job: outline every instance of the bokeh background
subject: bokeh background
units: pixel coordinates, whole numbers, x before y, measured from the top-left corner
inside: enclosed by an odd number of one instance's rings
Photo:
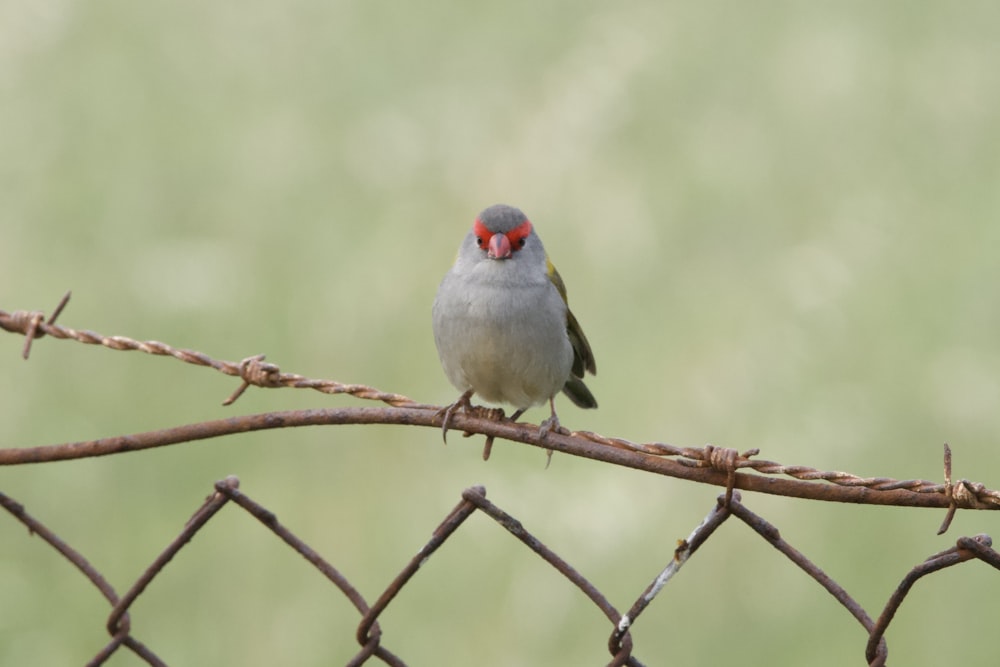
[[[564,425],[642,441],[761,449],[767,459],[875,476],[941,479],[942,442],[956,449],[956,475],[999,486],[1000,284],[1000,4],[985,2],[411,2],[290,0],[149,3],[37,1],[0,3],[0,309],[50,309],[67,288],[75,294],[62,324],[197,349],[231,361],[262,352],[286,371],[363,383],[442,405],[456,398],[438,366],[428,318],[433,295],[475,213],[496,201],[519,205],[530,215],[569,287],[571,303],[597,353],[597,412],[560,403]],[[1,469],[0,487],[90,559],[121,592],[179,530],[218,479],[228,475],[341,570],[372,602],[469,486],[478,484],[625,610],[714,503],[718,489],[557,455],[548,470],[540,450],[501,442],[484,464],[479,439],[442,442],[436,430],[396,427],[335,427],[266,432],[95,460]],[[131,609],[135,634],[172,665],[331,665],[354,655],[357,615],[339,592],[248,515],[228,508],[186,548]],[[609,624],[574,588],[492,522],[477,515],[438,552],[381,619],[386,645],[414,665],[603,665]],[[743,526],[732,522],[708,543],[635,625],[636,655],[648,664],[862,665],[865,633],[827,594]],[[39,445],[143,431],[234,414],[358,404],[354,398],[251,389],[234,407],[220,407],[235,381],[169,360],[41,339],[27,364],[20,359],[21,337],[0,337],[0,446]],[[750,495],[744,499],[876,615],[904,573],[963,534],[1000,533],[998,515],[961,511],[948,537],[937,537],[940,511],[846,506]],[[104,645],[107,604],[70,565],[10,518],[0,520],[0,665],[80,665]],[[977,661],[993,650],[1000,575],[973,563],[920,582],[887,634],[892,663],[921,665]],[[121,651],[108,664],[138,664]]]

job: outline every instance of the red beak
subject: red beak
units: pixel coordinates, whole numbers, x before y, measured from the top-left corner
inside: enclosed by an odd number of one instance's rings
[[[490,239],[488,245],[488,258],[493,259],[509,259],[512,255],[512,250],[510,241],[505,234],[499,233],[493,235]]]

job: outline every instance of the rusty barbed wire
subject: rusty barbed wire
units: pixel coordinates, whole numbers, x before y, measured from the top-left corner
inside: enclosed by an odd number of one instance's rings
[[[777,528],[749,510],[737,489],[822,500],[948,509],[940,533],[947,529],[957,509],[1000,509],[1000,493],[980,483],[952,479],[952,450],[944,445],[944,483],[882,477],[870,478],[760,460],[756,449],[743,452],[711,445],[700,448],[678,447],[659,442],[639,444],[586,431],[541,433],[535,425],[510,422],[496,409],[457,410],[450,418],[453,429],[487,436],[486,456],[495,437],[641,470],[725,487],[705,519],[673,551],[669,561],[623,615],[582,573],[526,529],[520,521],[487,499],[484,487],[466,488],[459,502],[433,531],[430,540],[410,559],[371,605],[345,576],[275,518],[274,514],[241,491],[236,476],[221,480],[180,531],[121,596],[92,564],[10,497],[0,494],[0,505],[53,548],[94,584],[112,607],[104,626],[111,639],[87,664],[102,665],[123,646],[150,665],[167,664],[135,636],[128,611],[187,544],[230,502],[243,509],[309,562],[348,599],[362,617],[353,635],[361,648],[346,664],[361,665],[373,658],[398,667],[406,663],[384,646],[378,619],[428,559],[478,511],[491,518],[581,591],[610,623],[609,665],[642,665],[634,652],[631,628],[700,547],[731,517],[737,517],[821,586],[862,625],[867,634],[865,653],[869,665],[884,665],[889,652],[884,634],[915,583],[924,576],[970,560],[980,560],[1000,570],[1000,558],[988,535],[958,538],[954,547],[931,556],[906,574],[875,621],[835,580],[782,538]],[[0,466],[101,456],[257,430],[322,424],[381,423],[442,427],[443,409],[375,388],[284,373],[259,354],[237,363],[217,360],[194,350],[178,349],[157,341],[137,341],[121,336],[107,337],[54,324],[70,298],[68,292],[49,318],[39,311],[0,312],[0,328],[26,336],[21,356],[29,357],[33,341],[46,335],[119,350],[137,350],[211,368],[243,381],[224,403],[231,404],[250,386],[308,388],[331,394],[345,394],[386,403],[388,407],[287,411],[242,416],[129,435],[49,446],[0,449]]]
[[[103,664],[123,645],[149,664],[157,666],[168,664],[134,637],[128,611],[155,578],[159,576],[188,543],[230,502],[242,508],[308,561],[349,600],[362,617],[354,633],[361,648],[346,664],[360,666],[373,657],[396,667],[404,667],[406,663],[382,645],[383,635],[377,619],[435,553],[477,511],[484,513],[548,563],[560,575],[583,592],[613,626],[608,648],[612,656],[609,665],[643,665],[633,654],[631,631],[641,614],[700,547],[732,516],[739,518],[833,596],[867,631],[866,658],[870,665],[884,665],[888,654],[885,633],[914,583],[926,575],[976,558],[1000,570],[1000,553],[992,549],[992,539],[986,535],[958,538],[955,547],[929,557],[926,561],[910,570],[892,595],[876,623],[869,615],[840,585],[781,537],[779,530],[745,506],[739,493],[719,496],[710,513],[674,551],[669,562],[623,616],[587,578],[525,528],[519,520],[486,499],[486,489],[480,486],[463,490],[460,501],[433,530],[430,539],[387,586],[370,607],[358,590],[332,565],[276,519],[275,515],[240,490],[238,477],[231,476],[216,483],[213,492],[194,513],[177,536],[160,553],[120,598],[111,586],[83,556],[62,541],[14,500],[0,493],[0,505],[62,555],[96,585],[113,607],[104,625],[112,640],[86,664],[96,666]]]
[[[419,406],[417,402],[403,395],[380,391],[365,385],[345,384],[331,380],[318,380],[295,374],[281,373],[276,366],[264,362],[264,355],[255,355],[238,362],[216,360],[205,354],[194,350],[177,348],[156,340],[138,341],[125,336],[107,336],[88,330],[79,330],[55,324],[55,320],[69,301],[71,292],[67,292],[48,321],[41,311],[0,311],[0,328],[12,333],[19,333],[26,337],[23,355],[27,360],[32,342],[46,335],[62,340],[73,340],[84,344],[101,346],[118,351],[139,351],[156,356],[170,357],[189,364],[212,368],[226,375],[241,378],[244,383],[222,404],[231,405],[250,385],[268,388],[286,387],[311,389],[329,394],[349,394],[363,399],[380,401],[392,405]]]
[[[538,437],[537,428],[500,418],[503,412],[495,409],[477,409],[469,413],[455,411],[452,426],[465,432],[486,435],[485,457],[496,437],[674,477],[725,487],[729,495],[734,488],[786,496],[841,502],[947,508],[949,513],[941,527],[946,528],[956,509],[1000,510],[1000,491],[965,479],[951,482],[951,452],[945,445],[945,483],[917,479],[899,480],[887,477],[862,477],[840,471],[824,471],[801,465],[786,465],[756,458],[759,449],[742,452],[709,444],[701,448],[679,447],[660,442],[636,443],[587,431],[548,434],[547,438]],[[105,455],[267,428],[343,423],[385,423],[441,427],[442,407],[419,403],[408,397],[360,384],[350,384],[281,372],[277,364],[265,363],[263,354],[248,357],[239,362],[220,361],[198,351],[176,348],[158,341],[137,341],[124,336],[108,336],[58,325],[54,321],[69,300],[68,292],[47,320],[41,311],[0,311],[0,329],[26,336],[25,352],[32,341],[44,335],[119,350],[136,350],[214,369],[243,382],[223,403],[229,406],[249,387],[311,389],[329,394],[348,394],[361,399],[387,403],[393,410],[344,409],[277,412],[233,418],[132,435],[50,446],[0,449],[0,466]],[[758,476],[784,476],[803,482],[825,482],[829,484],[800,486]],[[627,452],[630,456],[616,456],[612,450]],[[757,475],[737,474],[741,470],[751,471]]]

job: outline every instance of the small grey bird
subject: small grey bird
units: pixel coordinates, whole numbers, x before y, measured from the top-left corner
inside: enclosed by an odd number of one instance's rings
[[[595,360],[584,333],[568,307],[565,286],[528,219],[518,208],[500,204],[482,210],[460,246],[455,264],[441,282],[432,309],[435,343],[446,376],[463,395],[445,411],[443,429],[446,435],[452,413],[459,408],[469,410],[473,393],[489,402],[509,404],[517,409],[511,417],[514,421],[530,407],[549,401],[552,416],[542,423],[542,434],[560,428],[553,397],[561,390],[580,408],[597,408],[597,401],[582,380],[586,371],[596,373]]]

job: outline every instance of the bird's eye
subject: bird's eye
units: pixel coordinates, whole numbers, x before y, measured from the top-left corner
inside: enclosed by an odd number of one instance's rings
[[[477,246],[480,248],[485,248],[489,239],[492,235],[488,228],[477,218],[474,222],[472,231],[476,239]]]
[[[506,235],[511,244],[512,249],[516,251],[522,249],[526,245],[528,236],[532,233],[532,225],[528,220],[524,220],[521,224],[506,233]]]

